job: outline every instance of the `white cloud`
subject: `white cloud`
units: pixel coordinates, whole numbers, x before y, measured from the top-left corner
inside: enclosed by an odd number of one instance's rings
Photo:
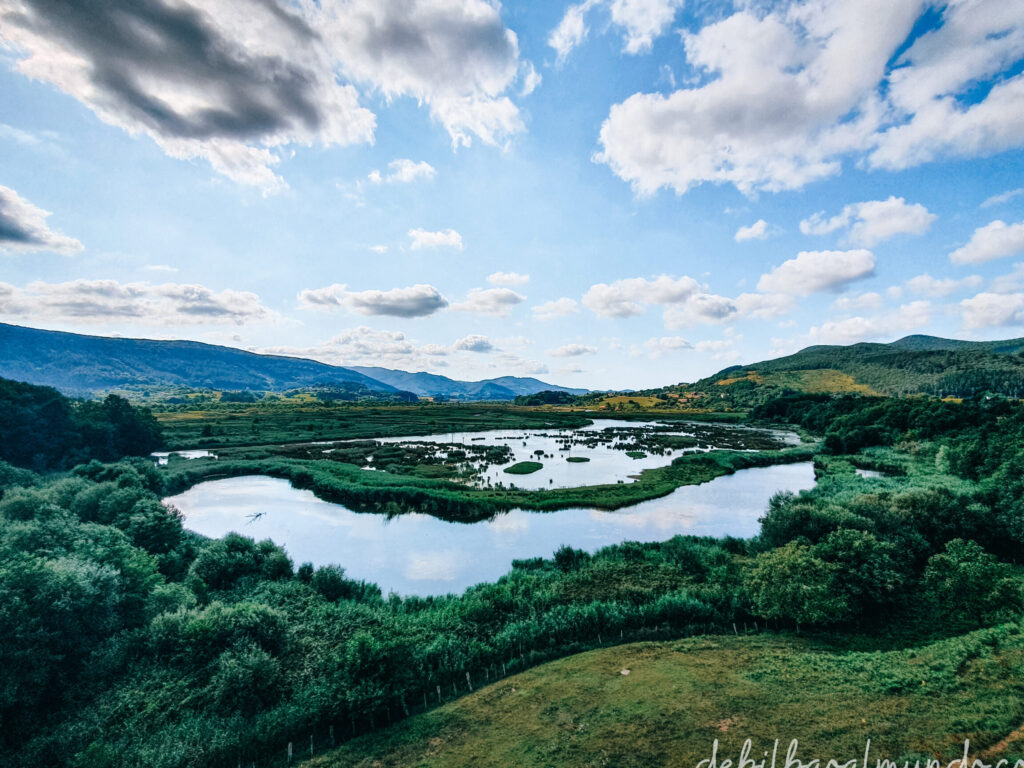
[[[991,281],[990,290],[995,293],[1005,293],[1024,292],[1024,262],[1015,264],[1012,272],[1008,274],[996,277]]]
[[[840,172],[844,158],[858,159],[869,168],[905,168],[942,157],[988,154],[1024,144],[1024,122],[1018,119],[1024,99],[1024,75],[1014,73],[978,97],[975,85],[995,78],[1024,54],[1024,19],[1017,4],[994,0],[951,3],[943,8],[943,25],[922,35],[897,56],[925,8],[921,0],[819,0],[815,2],[783,2],[770,9],[759,4],[739,3],[739,11],[683,36],[687,62],[699,77],[669,94],[637,93],[612,107],[600,133],[601,151],[595,156],[642,196],[667,187],[681,194],[700,183],[731,183],[746,194],[793,189]]]
[[[745,293],[738,296],[734,301],[739,316],[767,319],[778,317],[787,314],[795,308],[796,300],[792,295],[779,293],[760,294],[756,293]]]
[[[579,313],[578,304],[575,300],[565,297],[537,305],[532,308],[535,319],[542,321],[546,321],[553,320],[575,314]]]
[[[734,301],[726,297],[708,293],[698,293],[682,303],[667,307],[662,315],[666,328],[671,330],[692,326],[698,324],[711,324],[724,322],[735,318],[738,310]]]
[[[529,283],[530,279],[530,275],[511,272],[503,272],[499,271],[491,274],[486,279],[489,284],[500,286],[520,286]]]
[[[178,271],[178,268],[168,265],[146,265],[143,269],[147,271],[158,272],[174,273]]]
[[[931,306],[928,301],[916,301],[902,306],[896,311],[872,317],[857,316],[835,321],[829,321],[811,328],[805,341],[811,344],[849,344],[866,341],[888,338],[897,333],[904,333],[924,327],[930,322]]]
[[[1024,326],[1024,293],[996,293],[984,292],[960,302],[964,326],[968,329],[975,329],[1002,326]]]
[[[685,302],[702,290],[696,280],[685,276],[677,279],[662,275],[652,280],[641,278],[633,278],[618,280],[610,284],[594,284],[583,297],[582,303],[596,314],[607,317],[628,317],[644,314],[646,305],[653,304],[672,304]]]
[[[96,324],[125,323],[160,326],[215,324],[237,324],[278,320],[277,315],[263,305],[255,293],[231,290],[214,291],[202,285],[169,283],[153,284],[144,282],[124,283],[114,280],[92,280],[80,279],[61,283],[33,282],[22,288],[0,282],[0,315],[37,322],[54,320]]]
[[[870,251],[861,249],[845,251],[804,251],[761,277],[758,283],[758,290],[770,293],[785,293],[799,295],[807,295],[818,292],[841,290],[854,281],[872,276],[875,266],[875,257]]]
[[[375,253],[379,254],[383,254],[388,252],[388,246],[384,244],[374,244],[376,245],[369,246],[369,250]]]
[[[692,344],[684,338],[677,336],[666,336],[662,337],[653,337],[644,342],[643,346],[647,351],[650,357],[656,359],[670,353],[687,350],[691,350],[694,348]]]
[[[599,350],[594,346],[573,343],[556,348],[547,350],[546,354],[552,357],[576,357],[586,355],[594,354]]]
[[[587,35],[586,16],[593,8],[607,7],[611,23],[622,30],[624,38],[623,49],[626,53],[635,54],[650,50],[654,40],[665,32],[671,24],[677,12],[684,5],[684,0],[586,0],[581,3],[570,6],[558,25],[549,35],[548,44],[557,52],[559,60],[564,60],[573,49],[583,42]]]
[[[740,353],[735,348],[735,341],[732,339],[724,339],[720,340],[709,340],[697,342],[694,349],[698,352],[711,354],[714,359],[735,361],[740,358]]]
[[[456,351],[465,351],[479,353],[490,353],[497,349],[486,336],[481,335],[471,334],[456,340],[453,344],[452,348]]]
[[[981,277],[976,275],[969,276],[958,280],[950,278],[935,278],[926,273],[905,281],[905,286],[911,292],[935,298],[943,297],[960,290],[979,287],[983,281]]]
[[[38,207],[21,197],[11,188],[0,185],[0,250],[19,252],[47,251],[65,255],[71,255],[83,250],[84,246],[77,240],[49,229],[46,219],[51,216],[50,212]]]
[[[554,48],[560,61],[564,60],[572,50],[585,39],[587,32],[585,15],[599,0],[585,0],[585,2],[569,6],[560,22],[548,37],[548,43],[550,47]]]
[[[1024,188],[1016,188],[990,197],[981,203],[979,207],[985,208],[1006,203],[1018,196],[1024,194]]]
[[[768,224],[764,219],[760,219],[752,225],[746,226],[741,226],[735,234],[734,238],[736,242],[742,242],[757,239],[765,239],[768,234]]]
[[[471,289],[464,301],[452,304],[452,310],[466,311],[493,317],[506,317],[515,306],[525,301],[525,297],[510,289],[506,288],[480,289]]]
[[[956,264],[966,264],[981,263],[1018,254],[1024,252],[1024,221],[1009,225],[1001,220],[996,220],[975,230],[969,242],[964,246],[949,254],[950,261]]]
[[[827,219],[822,211],[800,222],[800,231],[806,235],[822,235],[841,229],[848,229],[848,241],[856,245],[873,246],[899,234],[924,234],[937,217],[920,204],[907,204],[904,199],[891,196],[886,200],[868,201],[846,205],[838,215]]]
[[[436,176],[436,169],[425,161],[416,162],[410,159],[400,158],[390,162],[388,166],[389,173],[385,176],[378,170],[372,170],[367,179],[374,183],[411,183],[421,179],[430,180]]]
[[[460,250],[464,249],[461,235],[453,229],[449,229],[438,231],[428,231],[419,228],[409,230],[408,234],[412,241],[411,246],[412,250],[418,250],[424,248],[451,247]]]
[[[104,121],[134,134],[147,134],[174,158],[206,158],[217,172],[271,194],[288,186],[273,170],[280,160],[279,149],[289,145],[346,145],[373,141],[376,116],[360,104],[360,89],[392,98],[413,97],[448,131],[454,146],[470,144],[474,138],[495,145],[524,129],[519,110],[507,95],[521,75],[517,36],[503,25],[499,7],[485,0],[234,0],[227,2],[124,0],[93,6],[74,4],[60,8],[45,3],[1,0],[0,36],[20,57],[15,67],[26,76],[46,81],[85,104]]]
[[[379,290],[349,291],[345,284],[335,284],[319,289],[309,289],[301,291],[298,296],[301,308],[308,309],[329,310],[343,308],[358,314],[401,317],[407,318],[428,316],[448,306],[448,301],[434,286],[423,284],[383,291]]]
[[[844,312],[848,312],[864,310],[871,310],[878,311],[883,305],[884,301],[881,295],[875,292],[868,292],[853,296],[841,296],[833,302],[833,307],[839,311]]]

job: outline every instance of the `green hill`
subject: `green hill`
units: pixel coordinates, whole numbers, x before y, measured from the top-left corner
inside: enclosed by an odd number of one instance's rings
[[[119,389],[129,390],[150,387],[184,387],[231,390],[278,391],[302,387],[350,384],[362,385],[371,391],[394,393],[397,389],[355,371],[305,359],[257,354],[237,349],[190,341],[171,341],[104,337],[42,330],[0,323],[0,377],[49,386],[74,394],[88,394]]]
[[[812,392],[855,392],[864,394],[903,395],[922,394],[959,398],[995,393],[1016,398],[1024,397],[1024,339],[982,342],[973,342],[918,335],[904,338],[889,344],[863,343],[846,346],[812,346],[788,356],[747,365],[730,367],[694,385],[697,390],[721,392],[742,383],[741,389],[766,386]]]
[[[861,762],[867,741],[871,740],[871,766],[877,759],[936,758],[943,766],[963,755],[963,739],[971,739],[972,755],[1013,760],[1024,755],[1019,703],[1024,693],[1024,641],[1019,624],[909,650],[882,652],[836,652],[797,638],[765,636],[695,638],[678,642],[638,643],[583,653],[546,664],[493,684],[469,696],[352,742],[309,762],[309,768],[506,768],[510,766],[597,766],[690,768],[711,757],[713,741],[719,741],[718,766],[727,758],[736,763],[744,740],[751,738],[756,761],[780,739],[777,765],[782,767],[791,738],[800,739],[797,756],[806,766],[811,759]]]

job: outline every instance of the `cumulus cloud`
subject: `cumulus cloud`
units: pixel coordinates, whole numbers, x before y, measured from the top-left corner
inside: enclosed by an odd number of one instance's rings
[[[839,214],[830,218],[825,218],[824,212],[819,212],[800,222],[800,231],[806,235],[819,235],[841,230],[848,230],[848,241],[857,245],[874,246],[899,234],[924,234],[937,217],[920,204],[907,204],[904,199],[891,196],[887,200],[859,202],[845,206]]]
[[[880,310],[884,303],[883,297],[879,293],[873,292],[868,292],[853,296],[841,296],[833,302],[833,307],[842,312],[850,312],[864,310]]]
[[[377,170],[373,170],[368,176],[369,180],[374,183],[411,183],[421,179],[430,180],[434,178],[436,174],[435,168],[425,161],[416,162],[409,159],[400,158],[389,162],[388,171],[386,175]]]
[[[384,244],[377,244],[369,246],[369,250],[375,253],[379,254],[383,254],[388,252],[388,246]]]
[[[373,141],[375,114],[359,104],[359,88],[392,97],[406,96],[418,99],[447,130],[454,145],[469,145],[474,137],[493,145],[524,129],[518,109],[506,94],[519,77],[520,62],[516,35],[502,24],[498,7],[484,0],[236,0],[206,4],[197,0],[113,0],[99,4],[51,3],[44,0],[0,0],[0,38],[16,51],[18,72],[51,83],[92,109],[100,119],[134,134],[147,134],[174,158],[206,158],[217,172],[271,194],[288,186],[273,169],[280,159],[279,148],[288,145],[346,145]]]
[[[46,219],[52,214],[38,207],[21,197],[11,188],[0,185],[0,250],[19,252],[48,251],[70,256],[85,247],[77,240],[49,229]]]
[[[456,351],[465,351],[479,353],[489,353],[495,351],[496,347],[492,343],[486,336],[472,334],[458,339],[453,343],[452,348]]]
[[[465,300],[451,305],[453,310],[466,311],[493,317],[506,317],[515,306],[525,301],[525,297],[508,288],[494,288],[492,289],[473,289],[469,291]]]
[[[960,306],[965,329],[975,329],[1002,326],[1024,326],[1024,293],[998,293],[984,292],[960,302]]]
[[[752,225],[746,226],[741,226],[735,234],[734,238],[736,242],[741,242],[758,239],[765,239],[768,234],[768,224],[764,219],[760,219]]]
[[[377,290],[351,291],[343,284],[333,284],[324,288],[302,290],[298,296],[301,306],[306,309],[330,310],[342,308],[357,314],[410,318],[428,316],[448,306],[448,301],[433,285],[419,284],[404,288],[397,288],[385,291]]]
[[[736,304],[733,300],[723,296],[707,293],[699,293],[684,302],[666,308],[663,317],[666,328],[671,329],[685,328],[698,324],[711,324],[724,322],[734,318],[738,311]]]
[[[966,264],[981,263],[1018,254],[1024,252],[1024,221],[1013,224],[1007,224],[1001,220],[996,220],[975,230],[968,244],[948,254],[950,261],[956,264]]]
[[[503,272],[499,271],[491,274],[486,279],[489,284],[500,286],[520,286],[529,283],[530,279],[530,275],[511,272]]]
[[[377,329],[366,326],[358,326],[343,330],[325,342],[310,346],[281,346],[265,347],[255,350],[263,353],[294,356],[312,359],[334,365],[363,365],[422,369],[444,365],[444,361],[438,359],[448,354],[448,348],[442,345],[430,344],[419,345],[400,331]]]
[[[694,347],[690,342],[683,338],[678,336],[665,336],[663,337],[653,337],[644,342],[643,346],[651,358],[658,358],[670,353],[687,350],[692,350]]]
[[[548,37],[548,43],[557,53],[559,60],[564,60],[572,50],[584,41],[588,31],[586,17],[593,9],[606,8],[609,14],[611,23],[623,32],[623,49],[626,53],[635,54],[650,50],[654,40],[665,32],[671,24],[679,8],[683,6],[685,0],[586,0],[569,7],[560,22]]]
[[[957,280],[952,278],[935,278],[926,273],[905,281],[905,286],[911,292],[935,298],[943,297],[960,290],[979,287],[983,281],[980,276],[974,275]]]
[[[739,315],[743,317],[752,317],[764,319],[774,318],[787,314],[793,310],[796,304],[795,298],[788,294],[771,294],[745,293],[738,295],[734,301]]]
[[[562,297],[558,299],[540,304],[533,307],[532,311],[536,320],[545,321],[553,320],[575,314],[579,313],[578,304],[574,299]]]
[[[701,291],[701,285],[695,280],[686,276],[677,279],[663,275],[651,280],[644,278],[632,278],[619,280],[609,284],[600,283],[592,286],[583,297],[582,303],[596,314],[607,317],[629,317],[643,314],[647,304],[673,304],[685,302]]]
[[[92,280],[80,279],[61,283],[33,282],[22,288],[0,282],[0,316],[33,321],[68,321],[97,324],[124,323],[164,326],[214,324],[241,324],[277,320],[277,315],[262,304],[257,294],[232,290],[214,291],[202,285],[172,283],[154,284],[143,282],[122,283],[115,280]]]
[[[487,144],[498,144],[524,128],[518,108],[505,93],[521,78],[529,78],[529,68],[520,66],[517,36],[502,23],[499,5],[485,0],[324,0],[322,29],[338,59],[342,71],[353,80],[390,98],[407,95],[430,107],[432,116],[446,128],[454,146],[469,146],[475,137]]]
[[[464,249],[461,235],[453,229],[449,229],[438,231],[429,231],[419,228],[409,230],[408,235],[411,239],[411,247],[413,251],[425,248],[451,247],[460,250]]]
[[[845,157],[859,160],[869,168],[901,169],[942,157],[988,154],[1024,144],[1024,123],[1017,118],[1024,99],[1024,75],[1013,72],[1000,81],[999,76],[1024,54],[1024,22],[1017,6],[994,0],[949,4],[943,8],[943,24],[907,42],[926,5],[918,0],[823,0],[811,3],[785,1],[768,10],[759,4],[740,3],[736,12],[682,35],[687,63],[697,72],[697,80],[668,94],[639,92],[612,107],[600,131],[601,151],[595,156],[643,196],[665,187],[682,194],[701,182],[731,183],[744,193],[793,189],[840,172]],[[995,83],[985,91],[977,89],[978,83]]]
[[[874,316],[856,316],[838,320],[828,321],[810,329],[806,342],[812,344],[839,344],[844,345],[890,337],[894,334],[903,333],[922,328],[929,323],[931,315],[931,304],[926,301],[915,301],[900,307],[895,311]]]
[[[576,357],[585,355],[594,354],[599,350],[594,346],[573,343],[556,348],[547,350],[548,355],[554,357]]]
[[[827,291],[840,291],[854,281],[868,277],[874,273],[875,257],[870,251],[861,249],[845,251],[801,251],[796,258],[788,260],[760,278],[757,290],[769,293],[804,295]]]

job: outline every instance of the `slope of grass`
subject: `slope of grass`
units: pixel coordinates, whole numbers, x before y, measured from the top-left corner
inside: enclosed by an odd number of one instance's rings
[[[584,653],[537,667],[378,733],[361,737],[306,764],[312,768],[497,768],[540,766],[692,767],[711,756],[713,740],[719,740],[718,765],[727,757],[736,762],[744,739],[752,739],[754,760],[780,740],[779,767],[791,739],[798,739],[800,760],[861,761],[867,740],[871,739],[871,766],[879,758],[937,758],[944,765],[962,755],[964,739],[971,739],[972,755],[1016,759],[1024,755],[1020,729],[1024,716],[1024,642],[1020,625],[1009,625],[911,650],[880,652],[840,652],[804,639],[768,636],[697,638],[674,642],[632,644]]]

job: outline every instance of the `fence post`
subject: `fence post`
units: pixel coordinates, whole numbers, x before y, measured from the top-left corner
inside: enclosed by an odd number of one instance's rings
[[[732,625],[734,630],[734,634],[738,636],[738,631],[737,626],[735,622],[732,622]]]
[[[312,733],[310,736],[310,756],[312,757],[314,754],[314,736]]]
[[[289,764],[291,764],[293,757],[293,743],[290,741],[287,748],[287,759]]]
[[[442,699],[442,693],[440,684],[439,683],[436,687],[439,705],[441,703]]]
[[[468,691],[472,691],[473,690],[471,682],[470,672],[466,671],[465,674],[467,685]]]

